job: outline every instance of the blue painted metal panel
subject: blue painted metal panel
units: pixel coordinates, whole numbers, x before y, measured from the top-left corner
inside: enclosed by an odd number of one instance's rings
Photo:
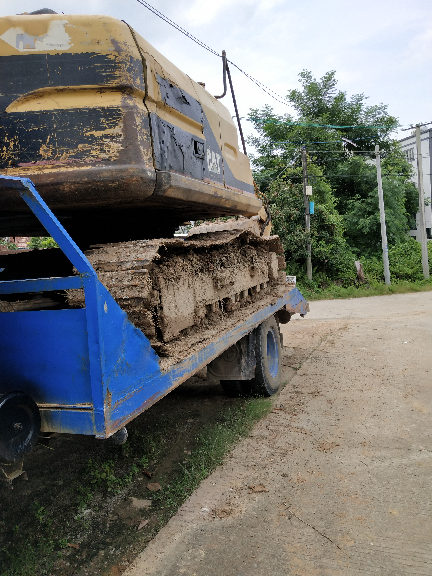
[[[88,260],[57,219],[41,197],[37,192],[31,180],[27,178],[0,176],[1,186],[14,188],[18,189],[21,196],[26,203],[47,231],[57,243],[66,256],[75,267],[79,273],[87,273],[96,277],[96,274]]]
[[[100,284],[96,276],[89,276],[85,281],[84,291],[85,295],[87,326],[88,345],[90,362],[90,377],[94,409],[95,427],[96,433],[100,438],[106,435],[105,425],[103,380],[104,374],[104,344],[103,333],[101,333],[100,322],[101,311],[98,307],[98,299],[97,295]]]
[[[72,434],[95,435],[94,413],[92,410],[76,409],[72,409],[65,407],[56,407],[52,408],[43,408],[40,410],[41,420],[41,430],[44,432],[70,433]]]
[[[17,390],[27,393],[39,404],[54,404],[73,405],[92,402],[89,371],[89,357],[86,333],[86,313],[84,309],[76,310],[58,310],[0,313],[0,389],[2,393]]]
[[[59,290],[74,289],[82,288],[84,284],[82,276],[72,276],[74,277],[56,278],[46,278],[26,280],[2,281],[0,283],[0,294],[19,294],[31,292],[38,292]]]
[[[143,390],[147,398],[155,394],[162,384],[160,380],[161,374],[158,362],[158,358],[145,335],[129,321],[126,314],[118,305],[103,285],[98,282],[97,291],[97,303],[99,326],[99,339],[102,367],[102,378],[99,389],[103,393],[105,428],[104,434],[108,435],[122,426],[122,422],[130,419],[130,412],[134,412],[140,402],[135,396],[137,390]]]
[[[288,311],[291,311],[291,313],[298,313],[302,315],[306,314],[309,310],[309,305],[297,288],[293,288],[288,292],[287,296],[287,300],[286,307]]]
[[[125,390],[125,394],[121,394],[121,378],[117,379],[116,383],[118,400],[113,404],[110,412],[106,414],[106,421],[107,431],[111,433],[118,429],[143,411],[148,408],[170,391],[186,380],[236,342],[285,305],[291,310],[302,313],[306,313],[307,303],[296,287],[281,298],[273,305],[267,307],[248,317],[239,325],[232,330],[224,334],[217,340],[180,363],[175,365],[167,372],[148,370],[147,364],[141,362],[141,369],[131,373],[134,384],[134,390]],[[128,345],[132,348],[137,344],[131,340]],[[141,333],[144,339],[148,341],[145,336]]]
[[[157,356],[145,335],[133,325],[98,279],[89,262],[40,197],[28,179],[0,177],[2,183],[18,189],[20,194],[81,275],[81,277],[30,280],[0,283],[6,293],[62,289],[84,286],[86,309],[4,313],[0,314],[0,391],[21,390],[28,393],[41,405],[44,430],[85,434],[107,437],[207,364],[284,305],[292,312],[307,313],[307,304],[297,289],[291,289],[274,304],[254,314],[219,339],[164,373],[160,369]]]

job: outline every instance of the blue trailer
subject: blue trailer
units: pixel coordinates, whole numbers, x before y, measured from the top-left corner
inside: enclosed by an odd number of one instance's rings
[[[145,334],[130,322],[126,314],[99,280],[91,264],[42,199],[29,179],[3,176],[0,180],[1,185],[15,191],[28,206],[74,267],[77,274],[65,277],[34,278],[0,281],[0,296],[56,291],[83,288],[85,296],[85,308],[2,312],[0,318],[0,468],[8,480],[21,473],[23,459],[32,449],[41,433],[66,433],[92,435],[101,439],[113,436],[125,440],[125,425],[202,368],[207,365],[224,383],[232,381],[233,387],[251,382],[268,396],[279,388],[281,350],[278,322],[286,322],[295,312],[304,315],[309,306],[295,286],[287,286],[286,293],[271,304],[243,318],[241,322],[214,341],[194,351],[192,355],[164,370],[156,353]]]

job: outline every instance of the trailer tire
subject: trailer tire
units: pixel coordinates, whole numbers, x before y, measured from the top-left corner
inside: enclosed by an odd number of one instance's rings
[[[113,444],[118,445],[122,445],[127,442],[128,437],[128,433],[126,427],[123,427],[109,437],[109,439]]]
[[[282,350],[279,326],[275,317],[273,315],[256,328],[255,335],[255,351],[256,363],[255,376],[251,383],[253,393],[263,396],[272,396],[279,390],[281,383],[281,368]]]
[[[19,392],[13,392],[0,396],[0,461],[7,463],[14,463],[24,458],[33,448],[37,441],[40,432],[41,422],[39,410],[37,405],[29,395]]]

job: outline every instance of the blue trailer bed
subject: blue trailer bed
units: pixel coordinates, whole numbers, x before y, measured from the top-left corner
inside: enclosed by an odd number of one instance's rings
[[[85,308],[12,312],[0,313],[0,402],[15,392],[29,396],[36,403],[40,415],[41,431],[93,435],[99,438],[107,438],[124,427],[127,423],[239,341],[283,307],[290,313],[304,314],[308,311],[307,303],[296,287],[291,287],[276,301],[249,315],[214,341],[196,350],[187,358],[164,369],[145,334],[130,322],[127,316],[100,281],[88,260],[38,194],[30,180],[16,177],[0,177],[0,184],[4,187],[14,188],[55,241],[77,271],[76,276],[0,281],[0,296],[82,288],[85,295]]]

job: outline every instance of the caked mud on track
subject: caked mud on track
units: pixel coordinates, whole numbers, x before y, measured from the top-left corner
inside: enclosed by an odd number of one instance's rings
[[[135,241],[91,246],[85,253],[101,281],[134,325],[145,333],[158,355],[170,364],[182,359],[195,348],[218,337],[227,328],[264,305],[272,304],[287,290],[283,247],[278,237],[261,237],[250,229],[244,230],[238,222],[238,228],[198,234],[185,239],[178,238]],[[2,258],[3,265],[12,279],[26,278],[42,271],[45,278],[73,274],[72,266],[57,249],[10,254]],[[77,308],[85,306],[83,290],[70,290],[63,292],[18,295],[18,299],[0,302],[3,311],[38,310],[57,308]]]
[[[285,263],[282,246],[278,237],[260,237],[249,231],[226,230],[180,239],[144,240],[95,246],[85,253],[102,282],[132,322],[146,334],[156,351],[162,356],[171,355],[172,345],[179,337],[188,335],[198,328],[204,330],[216,320],[220,324],[222,319],[271,295],[277,296],[281,285],[286,288]],[[84,306],[83,291],[74,290],[68,292],[68,304],[73,307]]]

